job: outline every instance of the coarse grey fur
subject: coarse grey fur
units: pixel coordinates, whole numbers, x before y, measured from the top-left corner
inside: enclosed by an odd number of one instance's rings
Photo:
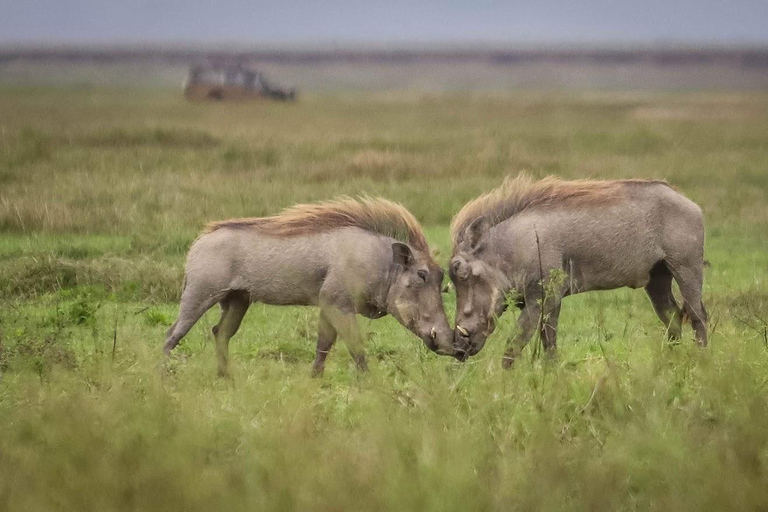
[[[494,329],[497,317],[503,313],[509,302],[521,308],[516,335],[508,340],[502,366],[508,368],[538,328],[545,350],[555,352],[557,324],[562,298],[576,293],[625,287],[645,289],[658,316],[672,339],[680,337],[683,312],[690,319],[698,344],[707,345],[707,314],[702,301],[704,229],[702,212],[698,206],[663,182],[632,180],[612,182],[564,182],[550,178],[547,183],[568,191],[568,183],[574,183],[573,190],[587,191],[590,183],[596,183],[602,196],[591,202],[588,193],[573,201],[558,202],[555,196],[544,206],[524,209],[495,224],[486,215],[480,215],[457,236],[449,271],[457,292],[455,347],[459,358],[476,354]],[[678,283],[683,301],[683,310],[676,303],[671,286],[673,278]]]
[[[213,329],[216,340],[219,375],[227,375],[228,341],[237,331],[250,304],[256,302],[277,305],[303,305],[320,307],[319,328],[316,357],[313,368],[315,374],[322,374],[326,357],[339,334],[345,342],[358,367],[364,370],[366,363],[355,313],[374,319],[390,314],[425,341],[432,351],[452,354],[453,331],[449,326],[443,308],[441,295],[442,269],[432,261],[431,256],[393,238],[356,227],[343,227],[322,232],[297,236],[274,236],[262,233],[258,228],[232,222],[202,235],[193,243],[187,258],[185,280],[178,319],[169,331],[164,349],[168,354],[202,315],[216,303],[221,303],[222,317]]]

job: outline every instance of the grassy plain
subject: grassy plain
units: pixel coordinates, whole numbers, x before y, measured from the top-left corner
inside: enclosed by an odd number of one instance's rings
[[[0,510],[644,510],[767,509],[768,499],[768,95],[756,93],[545,93],[309,95],[295,104],[188,104],[173,91],[4,87],[0,92]],[[333,350],[323,379],[309,378],[317,319],[314,309],[253,306],[232,345],[232,381],[217,380],[211,328],[218,312],[212,311],[194,328],[162,371],[161,342],[176,313],[185,250],[207,220],[270,214],[290,204],[348,194],[378,194],[402,202],[423,222],[444,263],[450,251],[447,224],[464,202],[520,171],[571,178],[663,177],[703,207],[707,223],[705,298],[711,317],[709,349],[694,349],[689,326],[682,343],[670,347],[643,291],[621,290],[567,298],[561,315],[559,361],[549,364],[526,356],[512,372],[499,368],[504,339],[512,330],[514,315],[509,313],[482,353],[465,365],[433,355],[391,318],[362,322],[372,371],[358,376],[342,344]],[[449,295],[445,306],[453,316],[454,299]]]

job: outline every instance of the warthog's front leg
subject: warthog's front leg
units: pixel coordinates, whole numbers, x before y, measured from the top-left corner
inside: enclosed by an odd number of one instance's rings
[[[316,353],[316,357],[313,364],[313,368],[312,372],[313,376],[319,376],[323,374],[325,362],[326,358],[337,338],[337,331],[333,326],[324,311],[320,311],[318,326],[318,335]]]
[[[540,317],[541,308],[537,301],[530,303],[526,300],[526,306],[522,308],[521,313],[517,321],[517,326],[516,335],[508,339],[505,352],[502,361],[502,368],[509,369],[513,364],[515,359],[521,352],[526,345],[537,328]]]
[[[539,331],[541,342],[547,356],[552,358],[556,353],[557,347],[556,336],[562,298],[562,290],[556,290],[548,294],[544,292],[545,299],[541,299],[542,290],[537,289],[529,290],[517,324],[517,334],[507,341],[507,347],[502,362],[502,367],[506,369],[510,368],[529,341],[534,332]]]
[[[355,315],[354,310],[350,312],[331,307],[324,308],[323,313],[326,317],[331,325],[341,337],[345,344],[357,367],[361,371],[367,371],[367,365],[363,345],[363,339],[360,332]]]
[[[560,311],[560,300],[555,297],[550,297],[545,301],[544,310],[544,314],[541,318],[541,324],[539,327],[540,336],[545,353],[548,357],[554,357],[557,350],[556,335],[557,337],[557,328]]]

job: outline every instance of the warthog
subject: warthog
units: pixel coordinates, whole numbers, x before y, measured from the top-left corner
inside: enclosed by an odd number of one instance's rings
[[[250,303],[257,302],[278,305],[315,305],[320,307],[317,348],[312,372],[322,374],[326,356],[340,333],[358,367],[365,370],[366,363],[355,313],[374,319],[390,314],[424,341],[431,351],[453,354],[453,334],[444,312],[441,294],[443,271],[432,258],[425,236],[417,220],[401,205],[382,199],[365,198],[358,200],[345,198],[322,203],[294,206],[273,217],[238,219],[214,223],[193,243],[188,255],[179,316],[168,332],[164,348],[167,355],[203,314],[216,303],[221,304],[221,317],[214,329],[219,375],[227,375],[228,341],[237,331]]]
[[[672,278],[678,283],[686,316],[690,319],[698,343],[704,347],[707,342],[707,315],[702,300],[704,230],[702,212],[698,206],[661,181],[629,180],[607,181],[564,181],[551,177],[535,182],[525,175],[513,179],[508,178],[499,188],[470,202],[455,217],[451,225],[454,248],[448,272],[457,292],[455,343],[456,357],[463,358],[479,352],[494,329],[497,318],[511,302],[521,309],[516,336],[508,340],[503,362],[505,368],[510,367],[535,330],[539,329],[544,348],[551,354],[556,350],[556,332],[562,297],[593,290],[644,287],[659,318],[665,324],[670,339],[680,338],[683,314],[672,293]]]

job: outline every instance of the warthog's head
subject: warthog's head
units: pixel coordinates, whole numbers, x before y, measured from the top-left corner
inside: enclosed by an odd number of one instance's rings
[[[441,294],[442,289],[443,271],[428,255],[413,251],[404,243],[395,243],[392,245],[394,266],[391,272],[391,282],[387,302],[387,312],[392,315],[403,325],[423,340],[429,349],[440,354],[453,355],[453,332],[450,327],[444,309]]]
[[[449,275],[455,286],[457,296],[456,327],[454,335],[455,358],[462,359],[478,353],[483,347],[487,338],[494,331],[496,319],[504,310],[506,306],[504,295],[505,279],[502,273],[492,261],[493,257],[488,249],[488,234],[491,222],[485,217],[481,217],[469,226],[460,242],[454,248],[454,254],[449,265]]]

